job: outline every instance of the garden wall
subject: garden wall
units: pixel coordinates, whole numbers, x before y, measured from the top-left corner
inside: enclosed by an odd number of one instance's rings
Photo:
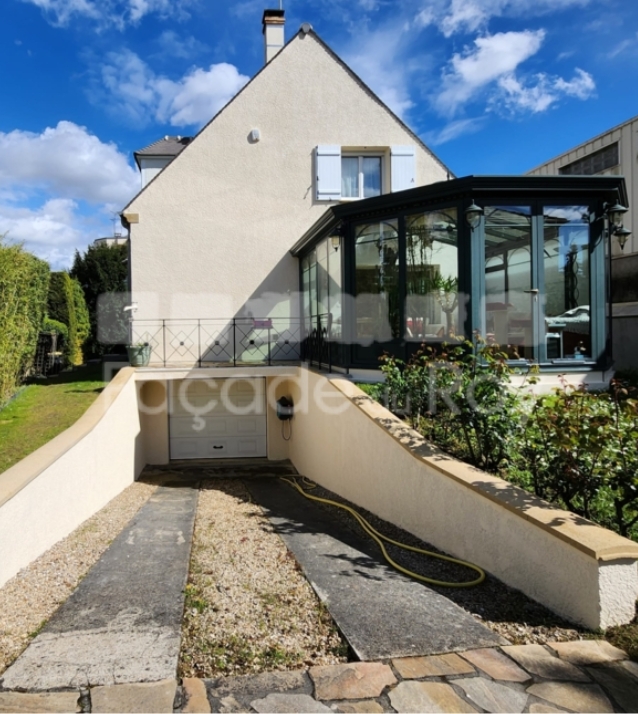
[[[284,387],[300,407],[296,409],[288,455],[301,474],[450,554],[472,562],[566,618],[594,629],[628,622],[634,617],[638,586],[638,544],[568,512],[557,509],[517,487],[439,452],[418,434],[344,378],[328,378],[301,368],[297,380],[289,380]],[[318,407],[316,394],[329,410]]]
[[[71,427],[17,464],[0,475],[0,586],[99,510],[135,480],[145,465],[145,457],[141,437],[134,369],[126,368],[120,371],[82,417]]]

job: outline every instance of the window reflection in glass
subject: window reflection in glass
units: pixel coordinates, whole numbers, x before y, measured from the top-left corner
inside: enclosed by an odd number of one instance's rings
[[[355,228],[355,286],[356,308],[356,337],[360,343],[384,342],[400,337],[399,314],[399,255],[398,224],[397,219],[387,221],[360,225]]]
[[[366,198],[381,195],[381,157],[363,157],[362,162],[363,186],[363,197]]]
[[[359,198],[359,157],[342,157],[341,162],[341,174],[342,186],[341,195],[345,198]]]
[[[590,301],[589,234],[588,208],[584,206],[556,206],[544,208],[544,270],[546,299],[545,304],[545,335],[548,359],[584,359],[591,356]]]
[[[406,216],[406,284],[405,338],[410,341],[439,340],[454,337],[462,333],[459,322],[458,267],[458,232],[456,207]]]
[[[531,224],[531,206],[487,206],[485,210],[485,284],[486,288],[485,307],[486,338],[500,344],[511,359],[534,359],[534,340],[533,317],[537,295],[532,289]]]

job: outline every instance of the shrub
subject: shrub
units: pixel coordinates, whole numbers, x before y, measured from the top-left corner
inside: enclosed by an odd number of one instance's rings
[[[49,265],[28,252],[18,245],[7,245],[0,236],[0,403],[4,403],[12,394],[31,367],[37,344],[38,335],[42,325],[46,308],[49,279]]]
[[[483,469],[495,471],[508,459],[512,439],[520,424],[520,398],[508,387],[511,370],[507,363],[507,356],[495,345],[465,341],[452,344],[443,344],[438,350],[431,346],[423,346],[407,364],[390,356],[383,357],[381,369],[386,378],[387,401],[393,410],[407,415],[414,426],[420,429],[425,436],[457,456]]]
[[[89,325],[88,312],[82,289],[79,283],[66,272],[54,272],[51,276],[48,299],[48,314],[50,318],[66,325],[67,329],[67,336],[64,342],[66,358],[70,364],[77,365],[82,364],[83,360],[82,347],[89,333]]]
[[[536,400],[523,433],[517,456],[520,474],[529,478],[529,484],[536,494],[547,500],[556,502],[574,512],[613,528],[623,535],[628,536],[638,521],[638,401],[634,398],[635,390],[613,381],[609,392],[590,393],[567,386]]]

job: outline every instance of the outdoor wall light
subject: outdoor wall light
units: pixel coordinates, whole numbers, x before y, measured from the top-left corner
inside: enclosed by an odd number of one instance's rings
[[[473,199],[472,202],[465,210],[465,216],[468,223],[472,229],[475,229],[479,224],[481,217],[484,212],[482,208],[474,203]]]
[[[336,235],[332,235],[334,236],[331,236],[331,244],[332,248],[336,251],[339,249],[340,245],[340,237]]]
[[[614,231],[614,235],[617,237],[619,245],[622,252],[624,249],[624,247],[627,241],[629,236],[630,236],[632,232],[622,226]]]
[[[623,215],[628,212],[628,208],[622,205],[617,201],[612,207],[605,203],[604,209],[609,219],[610,223],[614,228],[618,229],[622,228]]]

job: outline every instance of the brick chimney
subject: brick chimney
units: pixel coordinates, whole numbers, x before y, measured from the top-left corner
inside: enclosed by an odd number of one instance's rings
[[[282,49],[285,43],[284,36],[284,26],[285,22],[283,9],[268,9],[264,11],[262,22],[265,48],[265,63],[270,62],[275,55]]]

